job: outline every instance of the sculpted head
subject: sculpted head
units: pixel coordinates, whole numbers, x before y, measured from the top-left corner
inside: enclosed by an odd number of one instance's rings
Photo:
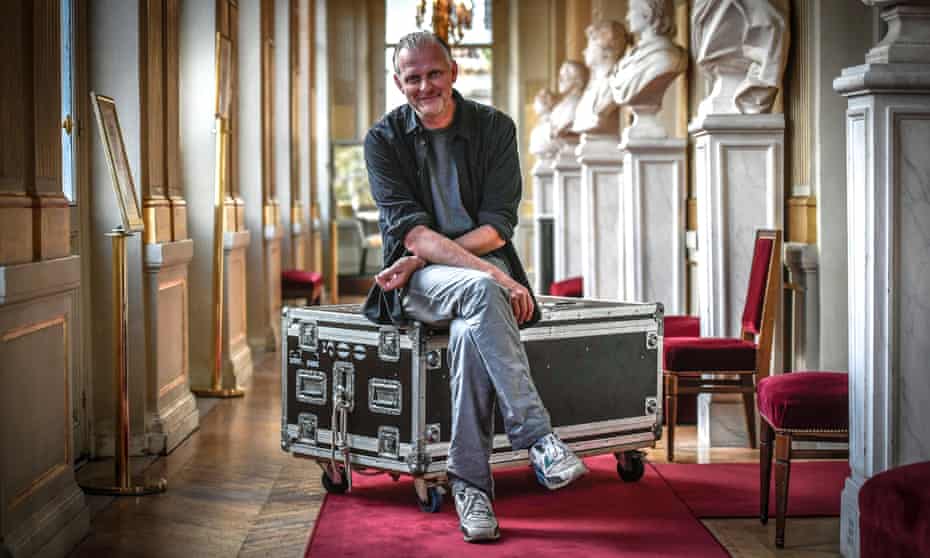
[[[640,34],[644,31],[649,30],[656,35],[663,36],[671,35],[675,29],[670,9],[667,0],[631,0],[626,20],[631,33]]]
[[[588,26],[585,31],[587,42],[583,55],[586,65],[591,68],[608,67],[614,64],[625,51],[628,41],[628,35],[625,28],[618,22],[612,20],[596,22]]]
[[[579,62],[573,61],[565,61],[560,68],[558,79],[558,91],[560,95],[579,94],[583,89],[587,81],[587,70],[584,65]]]
[[[548,88],[541,88],[534,98],[534,110],[538,117],[550,113],[555,103],[555,94]]]

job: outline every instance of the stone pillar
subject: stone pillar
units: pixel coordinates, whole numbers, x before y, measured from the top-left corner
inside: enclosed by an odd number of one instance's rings
[[[695,144],[694,164],[698,205],[698,243],[700,258],[699,302],[702,336],[738,337],[754,247],[755,230],[761,228],[783,228],[784,118],[782,114],[722,114],[700,116],[688,127]],[[776,334],[774,342],[778,347],[780,336]]]
[[[147,361],[146,417],[147,451],[152,454],[167,454],[199,427],[199,416],[195,400],[190,391],[189,362],[189,318],[190,314],[188,268],[193,256],[193,240],[188,239],[172,242],[144,244],[145,291],[149,308],[154,310],[147,315]]]
[[[238,17],[219,17],[216,3],[186,3],[181,13],[180,94],[183,180],[188,204],[188,224],[191,238],[196,239],[189,274],[190,310],[190,382],[193,387],[206,387],[212,384],[214,342],[213,338],[212,285],[214,254],[214,215],[217,135],[215,127],[215,30],[227,32],[236,39],[233,76],[258,76],[258,3],[241,3]],[[258,79],[234,79],[232,87],[237,89],[231,109],[232,134],[228,136],[229,156],[227,160],[228,193],[225,203],[223,333],[223,365],[222,388],[238,387],[252,374],[250,353],[243,353],[248,330],[245,315],[247,304],[245,252],[251,235],[246,229],[238,192],[249,184],[258,167],[258,119],[253,101],[257,97]],[[230,34],[229,20],[242,23],[241,30]],[[237,350],[231,354],[231,345]]]
[[[532,170],[534,184],[533,191],[533,205],[535,228],[533,258],[533,265],[534,289],[537,294],[547,294],[551,283],[554,279],[554,237],[555,227],[554,204],[554,179],[553,160],[546,158],[538,158]]]
[[[930,432],[925,427],[930,390],[926,370],[927,334],[930,324],[930,283],[926,279],[930,215],[930,158],[926,157],[930,146],[930,7],[927,3],[868,0],[864,3],[882,8],[881,16],[888,24],[888,35],[866,55],[866,64],[845,69],[834,82],[835,90],[848,98],[846,130],[849,261],[848,268],[850,456],[851,473],[843,490],[841,514],[841,550],[845,557],[859,556],[858,492],[866,479],[887,469],[928,459]]]
[[[582,275],[582,256],[581,252],[582,236],[581,175],[581,167],[576,158],[575,153],[578,143],[566,138],[553,164],[553,175],[555,199],[553,204],[555,225],[555,281]]]
[[[629,139],[621,145],[624,161],[624,198],[622,215],[624,251],[626,255],[622,272],[623,282],[626,286],[625,300],[656,301],[664,304],[666,314],[687,314],[686,301],[687,272],[685,243],[687,190],[685,168],[687,141],[682,139]]]
[[[576,153],[581,169],[581,258],[585,297],[617,300],[627,298],[627,289],[623,282],[623,276],[620,271],[624,265],[624,244],[622,240],[621,217],[624,212],[621,193],[622,189],[623,158],[617,147],[619,136],[606,134],[582,134]]]

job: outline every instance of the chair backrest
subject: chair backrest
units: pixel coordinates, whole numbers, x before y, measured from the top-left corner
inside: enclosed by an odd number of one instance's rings
[[[754,250],[747,293],[741,321],[742,338],[758,341],[757,361],[760,378],[768,375],[768,365],[771,355],[777,306],[777,296],[780,286],[782,239],[780,230],[769,230],[759,229],[756,233]]]

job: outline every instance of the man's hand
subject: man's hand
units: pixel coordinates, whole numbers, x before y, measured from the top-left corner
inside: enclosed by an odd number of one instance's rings
[[[515,318],[519,325],[525,323],[533,317],[534,305],[532,297],[527,289],[509,276],[502,272],[494,279],[504,287],[509,290],[510,301]]]
[[[406,256],[400,258],[393,264],[376,275],[375,279],[380,288],[386,292],[405,286],[412,273],[425,266],[426,261],[416,256]]]

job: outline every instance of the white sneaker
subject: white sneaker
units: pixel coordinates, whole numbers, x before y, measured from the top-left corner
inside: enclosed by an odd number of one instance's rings
[[[535,442],[529,451],[529,457],[536,474],[537,481],[550,490],[554,490],[564,487],[588,472],[582,460],[577,457],[568,446],[553,433],[549,433]]]
[[[475,542],[497,540],[500,536],[499,527],[491,503],[490,499],[486,493],[479,489],[464,483],[453,483],[453,493],[455,506],[460,522],[460,528],[463,533],[465,542]]]

